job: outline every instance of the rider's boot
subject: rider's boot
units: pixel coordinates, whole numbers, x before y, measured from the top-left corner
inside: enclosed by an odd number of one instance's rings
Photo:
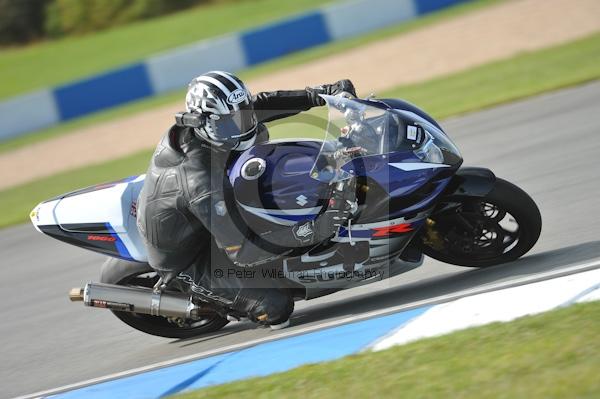
[[[259,324],[273,326],[273,329],[279,329],[287,326],[294,307],[294,301],[289,291],[278,287],[275,280],[261,277],[258,272],[253,272],[232,265],[223,254],[213,254],[213,262],[208,259],[197,262],[186,270],[178,274],[177,279],[189,284],[191,291],[201,300],[207,301],[226,311],[229,315],[238,320],[246,317],[252,321]],[[227,267],[210,267],[210,264],[227,264]]]
[[[284,328],[289,325],[289,318],[293,311],[294,307],[294,301],[290,294],[286,291],[275,288],[248,288],[239,290],[233,303],[232,308],[246,313],[251,320],[259,324],[271,326],[273,330]]]

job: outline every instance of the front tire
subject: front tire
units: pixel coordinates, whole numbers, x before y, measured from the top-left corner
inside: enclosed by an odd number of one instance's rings
[[[133,328],[148,334],[168,338],[190,338],[219,330],[229,323],[226,319],[216,314],[197,320],[173,320],[165,317],[126,312],[113,311],[116,317]],[[127,261],[110,257],[103,265],[100,282],[125,286],[133,286],[151,288],[158,280],[158,274],[147,264]]]
[[[487,267],[513,261],[525,254],[534,246],[540,236],[542,224],[540,211],[530,196],[517,186],[505,180],[497,178],[491,191],[483,197],[467,197],[461,200],[459,206],[431,215],[423,229],[423,253],[442,262],[461,266],[476,267]]]

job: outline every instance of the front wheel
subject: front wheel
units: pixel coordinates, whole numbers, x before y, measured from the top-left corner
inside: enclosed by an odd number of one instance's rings
[[[486,267],[513,261],[528,252],[537,241],[541,232],[542,221],[539,209],[529,195],[515,185],[498,177],[494,184],[494,188],[484,197],[466,197],[458,204],[429,217],[423,229],[423,252],[434,259],[454,265],[474,267]]]
[[[170,338],[189,338],[219,330],[227,324],[228,320],[215,313],[196,320],[179,319],[128,312],[113,311],[116,317],[133,328],[152,335]],[[155,285],[159,278],[156,272],[147,264],[133,262],[112,258],[106,261],[102,268],[101,282],[125,286],[151,288]]]

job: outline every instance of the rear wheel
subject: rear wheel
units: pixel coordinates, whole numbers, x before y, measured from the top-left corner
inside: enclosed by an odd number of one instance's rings
[[[228,323],[226,319],[215,313],[197,320],[163,317],[127,312],[112,311],[119,319],[135,329],[153,335],[170,338],[188,338],[211,332],[218,331]],[[101,276],[101,282],[125,286],[152,288],[158,280],[159,276],[149,265],[112,258],[107,260],[103,266]]]
[[[463,266],[478,267],[487,267],[515,260],[530,250],[539,238],[542,224],[540,212],[537,206],[528,194],[510,182],[498,178],[492,191],[485,196],[465,198],[458,206],[431,216],[424,227],[423,232],[424,253],[433,258],[446,263]]]

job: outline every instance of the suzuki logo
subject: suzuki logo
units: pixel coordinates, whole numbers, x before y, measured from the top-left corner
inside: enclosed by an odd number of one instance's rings
[[[298,195],[300,196],[296,197],[296,203],[301,206],[305,206],[308,202],[307,199],[308,198],[303,195]]]

